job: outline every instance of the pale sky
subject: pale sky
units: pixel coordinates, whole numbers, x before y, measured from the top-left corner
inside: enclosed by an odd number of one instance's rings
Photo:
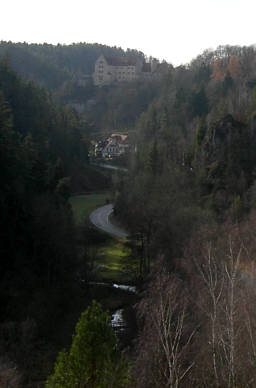
[[[133,48],[144,52],[148,56],[152,55],[160,60],[164,59],[175,66],[189,61],[208,48],[215,48],[219,45],[250,45],[256,43],[256,25],[255,21],[256,9],[256,0],[118,0],[0,0],[0,40],[18,42],[64,44],[83,42],[90,43],[98,43],[125,48]]]

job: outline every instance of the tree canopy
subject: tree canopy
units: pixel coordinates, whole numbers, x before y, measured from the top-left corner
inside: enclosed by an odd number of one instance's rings
[[[126,387],[128,382],[128,364],[117,348],[117,339],[113,330],[110,324],[110,319],[108,313],[102,310],[101,306],[94,301],[82,314],[76,326],[75,333],[73,337],[72,344],[69,351],[64,351],[60,352],[54,368],[54,373],[47,379],[46,388],[74,388],[78,387],[103,388],[119,388]]]

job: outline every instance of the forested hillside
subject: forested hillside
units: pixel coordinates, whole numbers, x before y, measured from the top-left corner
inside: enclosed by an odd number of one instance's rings
[[[136,125],[137,150],[131,162],[130,176],[116,185],[116,213],[133,233],[133,237],[141,248],[141,275],[150,279],[145,296],[137,310],[141,320],[141,334],[138,347],[137,359],[134,365],[135,387],[255,387],[254,354],[256,319],[255,314],[251,307],[255,302],[254,272],[255,254],[254,220],[255,216],[255,109],[256,51],[254,47],[239,47],[223,46],[214,51],[206,51],[188,65],[170,69],[162,85],[158,96],[145,113],[141,115]]]
[[[92,75],[96,59],[102,54],[109,56],[130,56],[144,58],[144,54],[135,50],[129,50],[125,51],[119,47],[111,47],[99,44],[80,43],[69,45],[34,44],[18,43],[0,41],[0,57],[8,56],[15,71],[19,72],[25,79],[34,80],[44,85],[53,90],[61,86],[64,81],[68,81],[73,78],[78,79],[86,75]]]
[[[0,46],[0,57],[8,60],[13,69],[25,79],[34,81],[48,89],[54,101],[60,103],[68,104],[75,108],[89,123],[93,131],[100,131],[125,130],[133,128],[138,117],[149,105],[157,93],[158,82],[134,82],[130,84],[99,88],[93,87],[92,75],[96,59],[102,54],[109,56],[121,56],[138,57],[145,61],[145,54],[129,48],[125,51],[120,48],[94,44],[83,43],[68,45],[62,45],[15,43],[1,41]]]
[[[255,158],[255,84],[256,75],[254,67],[256,56],[254,48],[227,47],[220,47],[216,52],[206,52],[194,60],[190,65],[171,69],[162,82],[157,96],[146,112],[142,113],[136,125],[138,150],[132,161],[132,172],[131,179],[145,182],[145,188],[149,193],[154,192],[155,185],[163,184],[166,190],[176,175],[177,184],[181,185],[185,178],[191,182],[188,186],[186,181],[183,189],[179,188],[180,196],[173,200],[179,200],[191,191],[195,203],[202,209],[212,212],[217,219],[225,219],[227,214],[239,207],[241,215],[250,209],[251,188],[254,182]],[[135,194],[130,190],[123,194],[128,196],[127,201]],[[141,185],[139,185],[137,194],[141,195]],[[161,190],[161,199],[165,197],[165,192]],[[173,183],[170,190],[175,191]],[[186,202],[191,206],[191,201]]]
[[[107,177],[88,165],[88,156],[87,125],[71,107],[55,104],[47,91],[32,82],[23,81],[12,69],[7,61],[3,59],[0,63],[0,150],[1,172],[0,209],[0,283],[0,378],[2,379],[6,370],[13,379],[21,373],[23,377],[22,383],[26,385],[31,381],[41,368],[42,373],[47,364],[39,359],[52,353],[61,337],[62,328],[76,310],[76,302],[80,296],[80,291],[77,285],[78,265],[77,234],[69,201],[70,194],[77,190],[90,191],[105,188],[109,183]]]

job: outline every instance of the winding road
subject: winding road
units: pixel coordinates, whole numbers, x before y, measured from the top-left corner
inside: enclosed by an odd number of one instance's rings
[[[90,220],[96,227],[119,238],[124,238],[128,237],[128,233],[123,229],[110,223],[109,218],[110,215],[113,211],[113,206],[114,205],[110,204],[99,208],[94,211],[90,214]]]

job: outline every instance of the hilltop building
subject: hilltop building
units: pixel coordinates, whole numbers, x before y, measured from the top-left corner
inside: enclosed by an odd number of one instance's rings
[[[154,60],[150,63],[145,63],[142,59],[133,57],[105,57],[104,55],[100,55],[100,57],[96,60],[95,65],[95,70],[93,76],[94,85],[97,86],[109,85],[115,83],[132,81],[138,79],[151,79],[155,78],[158,74],[159,62],[156,60]]]

